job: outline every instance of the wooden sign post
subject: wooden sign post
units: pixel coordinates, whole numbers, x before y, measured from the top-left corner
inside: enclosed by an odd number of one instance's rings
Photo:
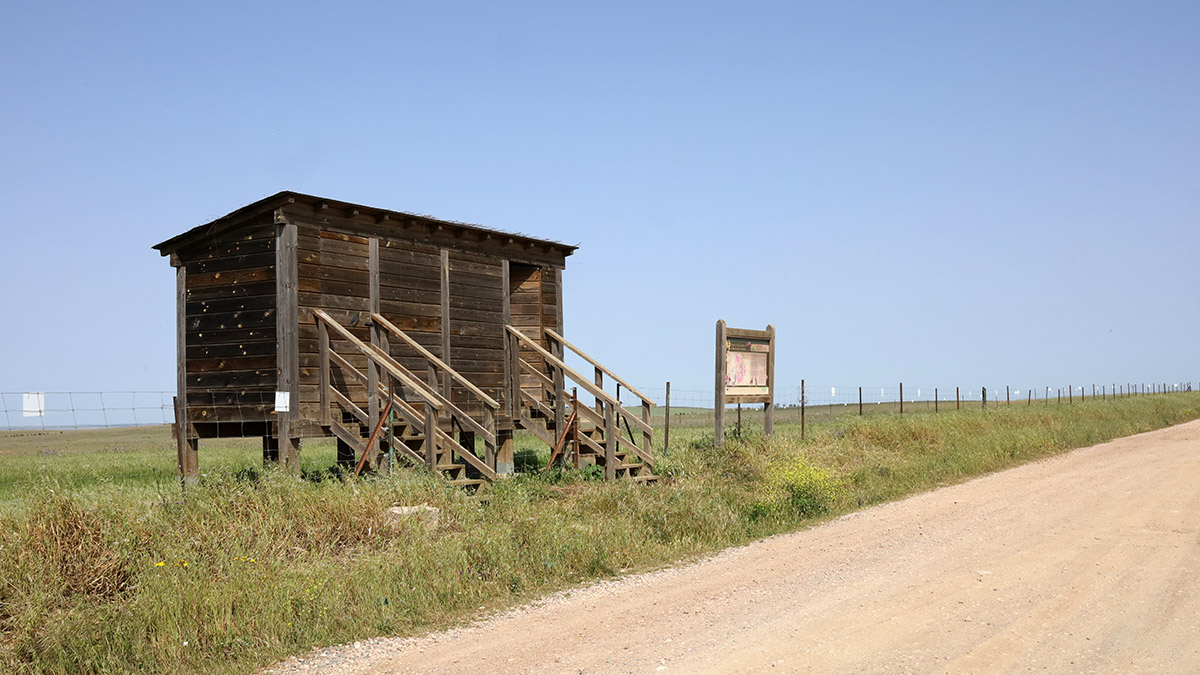
[[[716,326],[715,411],[714,447],[722,447],[724,440],[724,412],[726,404],[764,403],[764,433],[769,436],[773,434],[773,413],[775,330],[773,325],[768,325],[766,330],[728,328],[724,320],[718,320]]]

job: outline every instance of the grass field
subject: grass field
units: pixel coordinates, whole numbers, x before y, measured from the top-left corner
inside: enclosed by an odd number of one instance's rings
[[[201,449],[202,484],[182,496],[174,474],[174,445],[166,428],[0,434],[0,672],[244,672],[308,648],[383,634],[409,634],[441,627],[560,588],[615,574],[647,569],[820,521],[836,514],[1112,438],[1200,418],[1200,392],[1048,406],[1003,405],[933,413],[844,415],[845,410],[810,411],[807,438],[801,442],[797,410],[778,411],[775,439],[761,438],[759,413],[744,412],[742,434],[730,437],[722,451],[712,449],[711,411],[673,411],[669,458],[658,446],[660,485],[597,482],[583,471],[525,474],[485,489],[486,500],[475,499],[420,471],[398,471],[391,477],[344,481],[329,471],[334,453],[331,443],[306,444],[303,453],[304,481],[263,469],[258,439],[206,441]],[[388,506],[425,503],[441,509],[441,524],[431,533],[416,523],[387,521]],[[522,438],[521,453],[529,459],[536,442]]]

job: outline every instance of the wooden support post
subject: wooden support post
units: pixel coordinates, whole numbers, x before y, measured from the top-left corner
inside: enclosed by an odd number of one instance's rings
[[[1010,391],[1010,385],[1006,385],[1006,404],[1011,404]]]
[[[298,332],[299,325],[298,294],[298,231],[296,225],[287,221],[281,211],[276,211],[275,222],[277,226],[276,245],[276,340],[277,378],[276,391],[288,393],[288,411],[276,413],[276,436],[279,440],[279,461],[284,470],[298,476],[300,472],[300,441],[293,428],[299,417],[299,355]]]
[[[1070,403],[1068,404],[1073,404],[1073,385],[1069,385],[1068,388],[1069,398],[1068,402]]]
[[[960,388],[956,385],[956,410],[961,410]]]
[[[497,445],[495,465],[495,470],[498,475],[510,475],[514,473],[514,452],[513,429],[497,430]]]
[[[174,402],[176,414],[175,432],[177,444],[177,458],[179,474],[184,487],[195,484],[199,476],[198,449],[198,438],[189,437],[189,426],[186,421],[186,409],[182,410],[183,406],[176,396]]]
[[[504,375],[504,393],[501,414],[512,420],[516,417],[515,404],[512,395],[512,387],[511,382],[513,378],[519,378],[519,361],[513,361],[511,353],[511,343],[515,339],[505,328],[511,324],[511,309],[510,262],[506,259],[501,261],[502,319],[504,339],[503,361]]]
[[[775,328],[772,323],[765,328],[769,334],[769,343],[767,361],[767,372],[769,400],[764,405],[764,434],[768,437],[773,436],[774,391],[775,387]]]
[[[665,404],[665,421],[663,443],[664,441],[664,456],[669,456],[669,437],[671,413],[670,412],[670,381],[666,381]]]
[[[185,487],[197,483],[199,476],[198,447],[198,439],[193,435],[188,412],[186,356],[186,307],[187,299],[186,276],[186,266],[173,256],[171,262],[176,263],[177,291],[176,295],[177,305],[176,337],[177,347],[177,393],[175,401],[177,456],[180,479]]]
[[[716,360],[715,375],[714,446],[718,448],[722,447],[724,442],[724,417],[726,372],[725,347],[726,338],[725,334],[726,324],[724,320],[718,320],[716,324]]]
[[[380,273],[380,241],[378,237],[369,237],[368,242],[368,295],[369,309],[372,314],[381,313]],[[378,392],[384,372],[381,366],[369,360],[368,367],[368,412],[373,427],[377,422],[382,405]],[[369,459],[370,464],[382,473],[389,473],[391,468],[386,460],[389,448],[386,441],[380,441],[375,445],[373,454]],[[390,354],[389,333],[372,321],[370,325],[370,342],[386,354]]]
[[[736,428],[739,439],[741,437],[742,429],[742,407],[740,402],[737,403]]]
[[[441,253],[440,295],[441,301],[441,311],[440,315],[441,331],[441,360],[453,369],[453,361],[451,357],[450,324],[449,253],[448,249],[442,248]],[[451,400],[451,378],[449,373],[442,373],[442,394],[447,400]]]

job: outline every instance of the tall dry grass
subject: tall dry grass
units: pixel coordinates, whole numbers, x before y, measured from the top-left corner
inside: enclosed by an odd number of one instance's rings
[[[773,440],[748,431],[719,450],[712,449],[711,432],[694,428],[658,464],[664,480],[654,487],[596,481],[587,472],[553,472],[519,476],[488,488],[483,502],[416,470],[370,480],[297,480],[272,472],[213,470],[185,498],[174,488],[75,487],[70,481],[32,480],[0,513],[0,671],[45,673],[172,672],[243,672],[308,648],[384,634],[411,634],[450,624],[548,591],[634,570],[646,569],[813,523],[825,517],[1107,439],[1200,417],[1200,394],[1180,394],[1068,406],[839,419],[813,429],[803,442],[796,427],[782,426]],[[431,532],[415,521],[389,521],[387,507],[423,503],[440,509],[441,523]]]

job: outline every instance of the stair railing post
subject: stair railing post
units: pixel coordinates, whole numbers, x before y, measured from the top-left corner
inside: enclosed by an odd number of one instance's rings
[[[647,399],[642,399],[642,420],[647,427],[651,427],[651,408],[650,403]],[[652,457],[652,433],[643,429],[643,449],[647,457]]]
[[[572,423],[571,432],[571,438],[574,468],[578,470],[581,464],[578,421],[579,417],[578,410],[579,412],[577,393],[577,387],[573,387],[571,399],[572,403],[572,409],[575,421]]]
[[[563,369],[557,366],[552,368],[554,392],[554,422],[556,435],[563,433],[566,417],[566,401]],[[545,337],[550,351],[560,362],[564,362],[564,345],[545,332]]]
[[[322,426],[330,426],[331,422],[330,400],[329,389],[331,380],[330,375],[330,349],[328,327],[323,320],[318,319],[319,335],[320,369],[320,385],[319,389],[320,403],[320,422]]]
[[[594,370],[595,374],[594,379],[596,387],[603,392],[604,384],[603,372],[598,366]],[[596,410],[599,414],[604,415],[606,406],[600,397],[596,397]]]
[[[485,462],[494,472],[496,469],[496,431],[495,416],[491,407],[485,403],[483,406],[483,426],[488,431],[491,436],[492,440],[485,439]]]
[[[424,405],[424,425],[426,460],[427,466],[430,471],[436,472],[437,460],[437,444],[436,440],[437,424],[437,417],[436,412],[433,407],[426,402]]]
[[[509,393],[506,400],[508,417],[514,420],[518,417],[517,411],[520,404],[520,375],[521,367],[518,337],[510,332],[507,336],[510,368],[508,374]]]
[[[612,480],[616,478],[617,462],[616,452],[618,441],[615,420],[615,409],[610,405],[603,408],[604,412],[605,434],[604,442],[605,454],[605,479]]]
[[[374,428],[380,420],[380,404],[378,392],[380,381],[380,366],[373,356],[368,355],[367,363],[368,389],[367,393],[369,425]],[[379,339],[379,327],[370,321],[370,340],[372,345],[378,345]],[[374,468],[377,464],[377,457],[372,455],[367,458],[368,466]]]

